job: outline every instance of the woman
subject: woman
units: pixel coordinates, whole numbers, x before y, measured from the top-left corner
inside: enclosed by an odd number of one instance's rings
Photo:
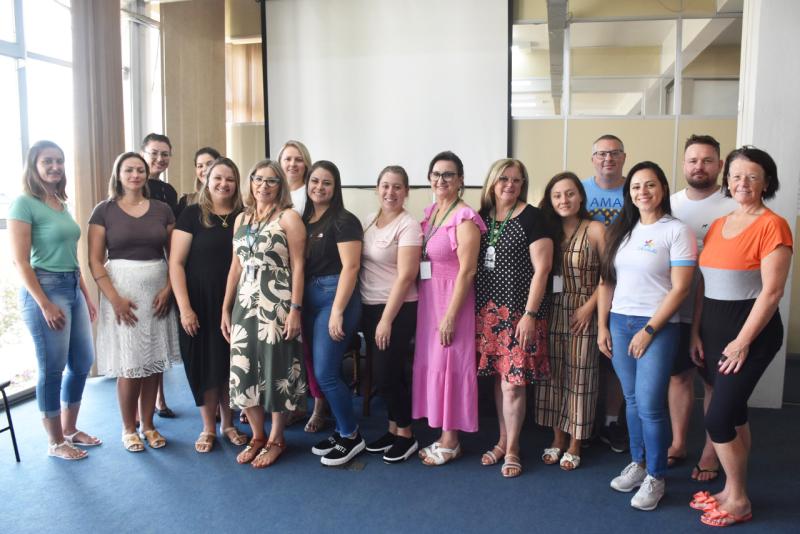
[[[479,215],[462,200],[460,195],[464,182],[463,162],[456,154],[446,151],[436,155],[429,164],[428,176],[435,199],[434,204],[426,208],[422,227],[424,235],[420,268],[419,300],[413,372],[412,418],[428,418],[429,426],[443,429],[440,438],[420,451],[419,455],[425,465],[436,466],[448,463],[461,455],[458,431],[476,432],[478,428],[477,398],[477,379],[475,357],[475,292],[473,288],[481,236],[487,229]]]
[[[39,141],[28,150],[23,177],[23,194],[14,200],[9,210],[8,223],[13,261],[24,284],[20,291],[20,307],[24,321],[33,338],[38,366],[36,393],[38,406],[49,442],[48,455],[66,460],[79,460],[87,457],[87,452],[76,447],[101,445],[101,440],[77,429],[76,425],[86,379],[94,358],[93,344],[90,322],[96,318],[96,311],[86,289],[77,258],[77,243],[80,237],[80,229],[67,209],[66,181],[63,150],[52,141]]]
[[[301,219],[292,209],[287,183],[278,162],[263,159],[249,172],[249,185],[244,196],[245,211],[235,219],[233,253],[222,310],[222,333],[230,343],[230,404],[243,410],[252,429],[253,436],[249,444],[236,458],[239,464],[251,463],[254,468],[266,468],[276,462],[286,448],[284,433],[286,414],[305,402],[307,386],[302,360],[302,347],[299,339],[303,293],[305,232]],[[269,438],[264,437],[264,410],[271,413],[272,423]]]
[[[351,393],[341,376],[342,359],[359,324],[361,305],[357,287],[362,245],[362,230],[358,219],[344,208],[339,170],[332,162],[320,160],[311,167],[308,185],[308,199],[303,217],[306,227],[308,242],[306,269],[306,286],[303,317],[303,332],[311,349],[316,379],[329,404],[336,422],[334,434],[314,445],[311,452],[322,457],[321,464],[329,466],[344,465],[366,448],[360,433],[352,404]]]
[[[478,376],[494,376],[494,395],[499,424],[498,443],[481,457],[482,465],[493,465],[505,458],[500,473],[507,478],[518,477],[522,472],[519,447],[520,430],[525,417],[526,385],[549,375],[547,332],[547,284],[552,262],[553,244],[540,211],[527,203],[528,181],[527,169],[520,160],[500,159],[491,166],[482,190],[480,215],[489,231],[481,236],[476,289]]]
[[[666,400],[667,388],[679,338],[677,310],[689,290],[696,262],[696,241],[690,229],[671,215],[668,183],[662,169],[654,163],[645,160],[631,168],[623,186],[623,208],[609,229],[607,251],[601,267],[602,279],[598,296],[598,343],[600,351],[610,358],[620,380],[625,400],[632,462],[610,483],[613,489],[626,493],[640,487],[630,502],[632,507],[643,510],[655,510],[665,491],[664,475],[667,469],[667,450],[670,444],[670,426]]]
[[[716,220],[709,229],[700,258],[702,299],[698,299],[693,327],[692,354],[696,364],[706,367],[713,384],[714,393],[705,417],[706,427],[726,475],[725,487],[720,493],[699,492],[690,505],[705,512],[700,521],[711,526],[728,526],[752,519],[752,508],[746,489],[747,464],[751,445],[751,436],[747,416],[747,400],[783,342],[783,327],[778,307],[786,283],[791,260],[793,241],[787,222],[764,205],[764,200],[773,198],[779,187],[776,164],[769,154],[755,147],[745,146],[731,152],[726,158],[723,174],[723,192],[739,204],[730,215]]]
[[[181,214],[172,235],[169,266],[173,290],[180,314],[179,342],[185,370],[196,405],[200,407],[203,429],[195,443],[195,451],[206,454],[212,450],[216,436],[216,414],[220,415],[222,433],[235,445],[244,445],[248,439],[233,426],[228,387],[230,372],[230,347],[219,328],[227,278],[232,258],[232,243],[234,222],[242,207],[239,185],[239,171],[235,164],[227,158],[220,158],[212,164],[200,190],[197,203],[187,207]]]
[[[378,392],[386,402],[388,414],[388,430],[383,436],[367,445],[366,450],[371,453],[381,453],[386,464],[403,462],[418,450],[418,445],[411,428],[411,385],[408,370],[413,354],[412,344],[416,329],[417,307],[417,293],[416,280],[419,270],[422,236],[421,227],[403,207],[409,192],[409,180],[406,171],[401,166],[388,166],[379,173],[377,188],[380,208],[377,214],[370,214],[365,230],[361,262],[360,286],[363,309],[362,329],[367,343],[371,350]]]
[[[289,140],[283,146],[278,155],[278,160],[286,177],[294,210],[301,216],[304,212],[307,198],[306,185],[310,168],[312,161],[307,147],[299,141]],[[314,376],[311,352],[308,343],[303,341],[304,361],[306,367],[309,390],[315,401],[312,415],[307,422],[304,428],[305,432],[316,433],[325,426],[325,400]],[[308,408],[304,404],[288,416],[287,427],[304,419]]]
[[[97,344],[98,353],[102,355],[98,367],[99,373],[117,378],[117,391],[123,425],[122,443],[129,452],[142,452],[145,446],[136,430],[137,407],[145,439],[151,448],[163,448],[167,440],[154,428],[153,419],[159,375],[180,359],[175,315],[171,305],[172,294],[165,255],[169,248],[169,240],[175,223],[174,214],[167,204],[149,198],[146,185],[149,171],[146,161],[137,153],[127,152],[117,157],[109,183],[109,199],[96,205],[89,221],[89,261],[92,274],[101,292]]]
[[[604,224],[592,220],[586,208],[586,194],[580,179],[572,172],[562,172],[553,177],[547,185],[540,207],[554,232],[554,239],[559,247],[554,259],[553,298],[550,332],[550,380],[537,385],[536,424],[552,427],[554,435],[552,443],[541,456],[545,464],[559,463],[562,469],[569,471],[580,467],[581,440],[591,438],[598,394],[599,356],[596,340],[597,332],[594,318],[597,304],[597,287],[599,280],[599,259],[603,252],[605,229]]]
[[[220,158],[220,153],[215,149],[211,147],[202,147],[195,153],[194,160],[195,173],[196,177],[194,185],[194,192],[183,195],[178,202],[177,211],[178,218],[187,206],[197,203],[199,199],[199,195],[206,182],[206,177],[210,168],[214,161]]]

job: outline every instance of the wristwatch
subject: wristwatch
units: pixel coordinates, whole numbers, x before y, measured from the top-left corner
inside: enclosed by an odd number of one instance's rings
[[[292,303],[294,302],[290,303],[290,308],[298,311],[302,311],[302,307],[300,304]]]
[[[644,328],[644,331],[651,336],[653,336],[654,335],[656,331],[655,330],[651,325],[647,324]]]
[[[529,310],[525,310],[525,315],[529,316],[534,319],[536,319],[537,313],[537,312]]]

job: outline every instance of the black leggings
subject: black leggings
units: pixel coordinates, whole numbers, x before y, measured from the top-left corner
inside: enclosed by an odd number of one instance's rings
[[[724,349],[738,334],[752,308],[754,300],[738,301],[722,301],[704,298],[701,322],[701,337],[703,344],[709,381],[713,387],[714,393],[705,418],[705,426],[713,443],[728,443],[736,438],[736,427],[744,425],[748,421],[747,402],[759,380],[780,348],[783,338],[783,327],[778,310],[751,344],[746,359],[739,372],[726,375],[719,372],[718,367]]]
[[[373,373],[377,386],[378,393],[386,402],[389,420],[395,422],[400,429],[411,425],[411,383],[410,372],[414,353],[412,345],[416,330],[417,302],[406,302],[401,307],[393,322],[389,346],[385,351],[379,350],[375,342],[375,331],[386,305],[363,305],[362,318],[362,329],[366,342],[372,351],[373,365]]]

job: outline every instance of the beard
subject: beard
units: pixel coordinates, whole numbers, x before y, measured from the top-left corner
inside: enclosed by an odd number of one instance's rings
[[[686,179],[688,185],[695,189],[705,190],[713,188],[718,186],[717,182],[716,177],[712,177],[706,174],[702,175],[687,176]]]

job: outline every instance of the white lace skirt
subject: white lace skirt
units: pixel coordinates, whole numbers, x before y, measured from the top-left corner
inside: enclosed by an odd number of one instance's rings
[[[101,292],[97,333],[96,350],[99,373],[110,377],[141,378],[165,371],[180,360],[177,317],[173,306],[166,317],[158,318],[154,316],[153,301],[158,293],[166,285],[168,268],[164,260],[137,261],[133,260],[109,260],[105,267],[111,280],[120,296],[130,299],[138,307],[134,312],[138,319],[134,327],[117,323],[113,307]]]

